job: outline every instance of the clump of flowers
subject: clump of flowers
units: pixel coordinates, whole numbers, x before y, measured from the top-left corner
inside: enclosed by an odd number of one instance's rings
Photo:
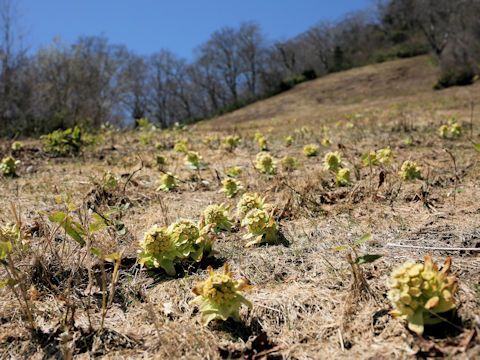
[[[227,178],[222,181],[223,188],[219,191],[221,192],[225,192],[227,197],[231,198],[235,197],[240,190],[244,188],[243,187],[239,181],[235,179],[231,178]]]
[[[323,146],[327,146],[331,145],[331,140],[327,138],[323,138],[321,141],[321,145]]]
[[[107,171],[104,175],[102,179],[102,186],[105,191],[113,191],[117,189],[119,184],[117,176],[113,173],[109,171]]]
[[[142,249],[139,254],[140,263],[149,268],[156,268],[160,267],[165,270],[168,275],[175,275],[176,272],[174,266],[174,262],[181,256],[173,241],[170,233],[167,228],[155,225],[145,233],[144,237],[140,242],[140,246]]]
[[[335,178],[335,182],[337,186],[348,186],[352,183],[351,176],[351,171],[347,168],[343,168],[339,170]]]
[[[292,136],[287,136],[286,138],[285,136],[284,142],[285,140],[285,145],[288,147],[292,145],[294,141]]]
[[[196,170],[203,170],[205,169],[207,164],[201,162],[202,157],[200,156],[198,152],[192,151],[187,151],[184,160],[185,165],[191,169]]]
[[[261,172],[266,174],[271,175],[275,174],[276,170],[276,165],[272,157],[269,153],[265,152],[261,152],[256,155],[256,157],[255,168]]]
[[[213,232],[217,233],[223,230],[227,231],[231,231],[232,225],[232,221],[229,217],[229,212],[227,208],[222,204],[218,205],[214,204],[206,207],[203,212],[203,216],[205,224],[210,225],[211,224],[215,226],[212,229]]]
[[[187,148],[186,146],[188,141],[186,140],[188,139],[179,139],[175,140],[174,152],[177,153],[184,152],[182,153],[187,153]]]
[[[238,167],[231,167],[233,168],[226,169],[225,172],[228,176],[233,177],[235,177],[241,174],[242,172],[242,168]]]
[[[402,165],[399,173],[402,178],[406,180],[412,180],[419,179],[421,176],[420,172],[421,168],[421,167],[417,166],[417,163],[413,161],[407,160],[402,164]]]
[[[227,136],[229,137],[225,138],[224,142],[223,142],[225,146],[226,146],[231,150],[232,150],[237,147],[240,143],[241,141],[239,136]]]
[[[337,152],[330,152],[325,155],[324,160],[324,170],[331,171],[335,173],[339,171],[342,167],[343,163],[341,159],[341,155]]]
[[[169,172],[164,174],[163,174],[158,182],[159,184],[159,188],[158,186],[157,191],[161,190],[167,192],[173,189],[177,186],[175,176]]]
[[[237,215],[242,221],[247,214],[247,213],[253,209],[258,209],[262,210],[267,208],[271,205],[265,204],[266,197],[262,197],[257,193],[253,193],[249,192],[244,194],[237,204]]]
[[[209,230],[212,228],[213,224],[202,227],[199,226],[190,220],[180,220],[170,225],[167,229],[171,236],[177,250],[184,259],[189,258],[196,262],[200,262],[203,258],[212,255],[213,238],[210,239],[206,236]]]
[[[23,149],[23,145],[22,143],[18,141],[14,141],[11,146],[11,149],[14,151],[19,151]]]
[[[303,151],[304,155],[308,157],[314,157],[318,155],[318,146],[313,144],[309,144],[304,146]]]
[[[244,237],[247,239],[254,237],[255,238],[244,246],[249,247],[252,245],[260,243],[267,243],[272,244],[277,242],[279,236],[278,231],[278,227],[273,218],[273,210],[269,213],[264,209],[252,208],[241,221],[241,225],[247,228],[248,234]]]
[[[454,137],[460,137],[462,129],[461,125],[458,123],[453,123],[450,128],[450,132],[453,138]]]
[[[430,255],[426,254],[424,264],[416,264],[407,262],[392,272],[388,285],[389,289],[388,297],[392,303],[394,308],[391,314],[395,317],[407,320],[409,329],[422,336],[424,329],[424,325],[431,325],[439,323],[443,320],[435,315],[446,312],[455,308],[454,296],[456,288],[456,281],[455,276],[448,276],[450,271],[451,263],[451,258],[447,256],[444,266],[440,271]]]
[[[14,177],[16,176],[16,172],[17,166],[20,162],[19,160],[16,160],[12,157],[5,157],[7,158],[3,158],[0,167],[1,170],[3,175],[6,176],[10,177]]]
[[[392,150],[388,147],[377,151],[376,157],[377,157],[379,163],[383,165],[389,165],[393,162],[394,156]]]
[[[215,273],[211,265],[207,269],[210,277],[204,281],[200,281],[192,290],[196,297],[191,303],[200,305],[199,309],[202,314],[201,321],[202,325],[207,326],[210,321],[215,320],[226,320],[231,317],[234,321],[239,321],[239,310],[242,304],[250,308],[254,305],[243,296],[242,291],[251,288],[245,279],[234,281],[232,277],[232,272],[230,272],[228,263],[225,262],[222,273]]]
[[[262,151],[268,149],[268,142],[267,138],[262,136],[257,141],[257,142],[259,146]]]
[[[282,170],[288,172],[290,172],[301,166],[301,165],[295,158],[287,156],[286,156],[281,159]]]
[[[448,133],[449,129],[447,125],[444,125],[440,126],[439,130],[439,134],[441,138],[446,138],[448,137]]]
[[[376,153],[372,151],[372,152],[367,153],[362,156],[362,163],[364,167],[368,167],[370,166],[375,167],[373,166],[378,166],[379,160],[377,157],[377,153]]]

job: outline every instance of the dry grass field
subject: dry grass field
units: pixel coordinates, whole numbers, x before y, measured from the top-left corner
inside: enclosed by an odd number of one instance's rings
[[[0,289],[0,359],[86,358],[124,359],[275,359],[372,358],[376,359],[445,357],[469,359],[480,358],[480,251],[463,249],[480,249],[480,154],[471,143],[480,143],[480,84],[432,91],[436,70],[429,66],[424,56],[354,69],[298,85],[294,89],[226,115],[190,126],[184,130],[109,132],[94,134],[100,141],[76,157],[53,157],[44,151],[41,140],[22,139],[23,150],[11,151],[11,141],[0,142],[0,158],[12,155],[19,161],[16,178],[0,177],[0,226],[20,222],[25,239],[23,248],[17,247],[10,256],[19,276],[16,295],[8,285]],[[405,321],[392,317],[387,284],[391,271],[408,260],[421,263],[428,252],[440,266],[448,255],[452,258],[452,273],[457,276],[456,311],[447,321],[426,329],[422,337],[409,330]],[[197,263],[178,263],[176,276],[169,276],[161,269],[148,271],[138,263],[139,242],[152,225],[166,226],[180,219],[199,221],[207,204],[227,204],[234,221],[233,231],[216,234],[214,243],[215,255]],[[252,288],[243,292],[254,308],[241,307],[239,321],[215,321],[203,327],[191,287],[208,276],[207,265],[219,270],[227,261],[236,278],[246,278]],[[282,238],[277,244],[245,246],[245,229],[236,218],[236,205],[242,194],[230,199],[221,191],[226,169],[236,166],[244,170],[237,178],[246,190],[260,193],[272,205]],[[74,204],[70,217],[87,228],[96,213],[111,217],[110,226],[93,234],[86,245],[80,246],[56,223],[50,222],[46,214],[66,208],[56,198],[69,196]],[[371,240],[358,246],[358,254],[383,254],[377,261],[363,265],[355,280],[347,256],[351,250],[335,251],[336,247],[352,244],[364,234],[372,234]],[[268,139],[268,151],[278,163],[276,175],[268,176],[255,169],[255,158],[260,149],[253,136],[259,132]],[[350,186],[336,186],[334,173],[324,169],[324,155],[338,150],[353,179]],[[186,149],[197,151],[209,165],[203,171],[194,171],[184,165],[184,154],[173,151],[177,139],[187,139]],[[393,164],[362,166],[362,155],[388,147],[394,152]],[[421,178],[408,181],[398,175],[404,160],[414,160],[421,168]],[[176,176],[178,187],[168,192],[157,191],[157,181],[167,170]],[[441,138],[437,130],[454,117],[461,126],[461,136]],[[122,254],[117,268],[88,251],[89,245],[107,254]],[[118,177],[119,187],[106,191],[102,186],[102,175],[109,170]],[[285,156],[295,157],[301,165],[292,171],[283,170],[280,160]],[[221,143],[230,134],[241,137],[241,145],[231,151]],[[319,145],[318,156],[306,157],[302,150],[307,143]],[[35,329],[31,330],[25,302],[29,305]],[[157,166],[155,158],[162,154],[169,163]],[[2,265],[0,280],[10,276]],[[292,136],[292,146],[285,145],[284,137]],[[139,140],[147,135],[148,145]]]

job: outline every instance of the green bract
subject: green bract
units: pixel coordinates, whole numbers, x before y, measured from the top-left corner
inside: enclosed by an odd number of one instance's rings
[[[318,146],[313,144],[309,144],[304,146],[303,151],[304,155],[308,157],[313,157],[318,155]]]
[[[441,271],[439,271],[431,256],[426,254],[424,264],[405,263],[394,271],[391,276],[388,284],[389,290],[388,297],[392,303],[394,308],[391,313],[394,317],[398,317],[407,320],[409,329],[422,336],[424,329],[424,324],[436,324],[443,320],[436,315],[456,308],[453,297],[456,289],[456,281],[455,276],[448,276],[451,264],[451,258],[448,256]]]
[[[265,204],[266,197],[262,198],[260,196],[258,193],[254,193],[248,192],[250,193],[245,193],[239,201],[237,205],[237,216],[242,220],[247,214],[250,210],[254,209],[258,209],[262,210],[267,208],[271,205]]]
[[[235,179],[229,178],[227,178],[223,180],[222,184],[223,186],[220,192],[225,192],[228,198],[232,198],[236,196],[236,195],[243,187],[240,182]]]
[[[421,167],[417,166],[417,163],[413,161],[408,160],[403,163],[401,167],[401,171],[399,172],[400,176],[406,180],[414,180],[420,178],[420,173]]]
[[[222,273],[215,273],[210,265],[208,268],[209,276],[207,280],[199,282],[192,290],[197,297],[191,303],[200,305],[199,309],[202,314],[201,322],[205,327],[211,320],[226,320],[231,317],[234,321],[239,321],[239,310],[242,304],[252,308],[252,304],[243,295],[241,291],[252,287],[248,285],[246,280],[233,281],[232,274],[229,270],[229,265],[225,262]]]
[[[269,213],[263,209],[254,208],[248,212],[242,220],[241,225],[247,228],[248,234],[244,237],[247,239],[254,237],[255,239],[247,243],[245,247],[249,247],[254,244],[260,243],[262,242],[272,244],[277,242],[278,238],[278,228],[273,218],[273,210]]]
[[[351,184],[352,182],[351,177],[351,173],[349,169],[347,168],[343,168],[338,171],[338,172],[335,179],[335,184],[336,182],[337,186],[347,186]]]
[[[297,168],[301,166],[298,161],[294,158],[292,157],[286,156],[281,159],[281,161],[282,169],[287,172],[290,172]]]
[[[261,152],[256,155],[256,157],[255,168],[261,172],[270,175],[275,174],[276,170],[276,165],[273,159],[269,153],[265,152]]]
[[[203,217],[206,225],[214,225],[213,232],[217,233],[221,231],[221,230],[230,231],[232,227],[232,223],[229,217],[229,212],[227,208],[222,204],[218,205],[214,204],[206,207],[203,213]]]
[[[175,176],[170,173],[165,173],[167,174],[163,174],[158,182],[159,184],[159,188],[158,186],[157,191],[169,191],[175,188],[176,186],[176,180]]]
[[[342,161],[341,160],[341,155],[337,152],[330,152],[325,155],[324,160],[324,170],[331,171],[336,173],[343,165]]]
[[[7,158],[3,158],[0,167],[1,171],[4,176],[14,177],[16,174],[16,170],[17,166],[20,162],[19,160],[15,160],[13,157],[5,157]]]

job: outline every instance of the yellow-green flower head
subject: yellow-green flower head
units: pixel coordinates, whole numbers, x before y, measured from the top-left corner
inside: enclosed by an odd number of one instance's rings
[[[200,230],[198,226],[191,220],[184,219],[178,221],[174,223],[169,226],[168,231],[171,235],[173,242],[177,244],[184,244],[188,243],[192,244],[199,238],[200,234]]]
[[[174,151],[175,153],[179,153],[181,152],[186,153],[187,151],[186,145],[183,143],[176,143],[174,147]]]
[[[300,166],[300,165],[296,159],[292,157],[286,156],[281,159],[281,161],[282,169],[287,172],[290,172]]]
[[[161,177],[159,181],[159,185],[160,185],[157,189],[158,192],[160,190],[165,191],[169,191],[174,188],[176,187],[176,178],[170,173],[166,173],[161,176]]]
[[[215,224],[213,231],[216,232],[223,230],[230,231],[232,226],[231,221],[229,217],[229,213],[227,208],[225,208],[224,204],[216,205],[218,204],[214,204],[208,206],[204,209],[203,214],[205,225]]]
[[[205,137],[203,142],[206,144],[211,144],[213,141],[213,137],[211,136],[207,136]]]
[[[377,156],[376,154],[379,163],[380,163],[383,165],[390,165],[393,161],[394,156],[392,150],[388,147],[377,151]]]
[[[424,324],[434,324],[442,321],[434,314],[443,313],[456,307],[453,298],[456,288],[456,281],[455,276],[448,276],[451,264],[451,257],[447,258],[443,267],[440,271],[430,255],[426,255],[424,264],[416,264],[407,262],[393,271],[388,283],[389,290],[388,297],[392,303],[394,308],[391,314],[396,317],[408,320],[408,325],[410,329],[420,335],[424,332]]]
[[[185,156],[184,161],[185,165],[191,168],[199,168],[200,166],[200,162],[202,158],[199,154],[198,152],[192,151],[188,151]]]
[[[351,184],[352,183],[351,178],[351,173],[349,169],[347,168],[343,168],[338,171],[338,172],[335,179],[337,186],[347,186]]]
[[[155,148],[157,149],[161,149],[163,148],[163,144],[162,142],[158,142],[155,144]]]
[[[246,214],[253,209],[258,209],[262,210],[266,208],[265,198],[261,198],[258,193],[254,193],[248,192],[250,193],[245,193],[239,201],[237,205],[237,215],[242,221]]]
[[[11,149],[15,151],[17,151],[22,150],[23,146],[22,142],[16,141],[12,143]]]
[[[228,198],[232,198],[236,196],[236,195],[243,187],[239,181],[235,179],[231,178],[227,178],[223,180],[222,184],[223,186],[220,192],[225,192]]]
[[[308,157],[313,157],[318,155],[318,146],[313,144],[309,144],[304,146],[303,151],[304,155]]]
[[[104,190],[108,191],[112,191],[117,189],[118,185],[118,179],[116,176],[116,175],[109,171],[107,171],[104,175],[102,181],[102,183]]]
[[[377,153],[376,153],[372,151],[372,152],[367,153],[362,156],[362,160],[363,166],[367,167],[372,166],[378,166],[379,159],[377,157]]]
[[[204,281],[200,281],[192,290],[197,297],[192,302],[200,305],[200,312],[202,312],[202,325],[206,326],[211,321],[216,319],[225,320],[230,317],[237,321],[239,320],[239,307],[244,304],[251,308],[252,304],[248,300],[244,298],[241,291],[247,289],[251,288],[246,280],[242,280],[234,281],[232,275],[229,269],[228,263],[225,262],[222,273],[216,273],[210,265],[207,269],[209,273],[209,278]]]
[[[259,139],[264,137],[265,136],[261,133],[257,132],[258,133],[255,133],[254,137],[254,141],[257,142],[259,141]]]
[[[439,134],[441,138],[446,138],[448,137],[448,133],[449,129],[447,125],[444,125],[440,126],[439,130]]]
[[[157,225],[153,225],[145,234],[144,237],[140,243],[140,247],[148,254],[155,256],[157,256],[168,249],[171,243],[171,237],[169,233],[165,227],[161,227]]]
[[[450,128],[450,132],[453,137],[459,137],[461,135],[462,129],[461,125],[458,123],[453,123]]]
[[[448,120],[448,124],[450,125],[454,125],[453,124],[457,123],[456,117],[454,116],[453,116]]]
[[[224,141],[224,145],[225,145],[233,149],[239,145],[241,140],[240,140],[239,136],[228,136]]]
[[[267,138],[266,138],[262,136],[263,137],[260,137],[257,141],[258,144],[261,150],[266,150],[268,147],[268,142]]]
[[[256,157],[255,168],[260,171],[260,172],[265,173],[270,175],[275,173],[276,171],[276,165],[273,159],[269,153],[265,152],[261,152],[256,155]]]
[[[15,242],[19,239],[20,235],[20,231],[19,227],[15,224],[10,224],[2,227],[0,227],[0,239],[1,241],[14,243]]]
[[[242,220],[241,225],[247,228],[249,233],[257,236],[263,234],[267,225],[270,223],[270,216],[266,210],[255,208],[251,209]]]
[[[341,158],[341,155],[337,152],[330,152],[325,155],[324,160],[324,170],[331,171],[336,173],[343,165]]]
[[[294,141],[292,136],[288,136],[284,138],[285,142],[285,143],[287,147],[292,145]]]
[[[417,166],[417,163],[413,161],[408,160],[403,163],[401,167],[400,176],[406,180],[413,180],[417,179],[421,177],[420,171],[421,167]]]
[[[8,176],[14,176],[16,172],[17,165],[21,161],[16,160],[12,157],[5,157],[7,158],[3,158],[0,167],[1,170],[3,175]]]
[[[225,172],[228,176],[234,177],[240,175],[242,172],[243,171],[242,168],[238,167],[231,167],[233,168],[226,169]]]
[[[321,145],[323,146],[327,146],[331,145],[331,140],[327,138],[323,138],[321,141]]]

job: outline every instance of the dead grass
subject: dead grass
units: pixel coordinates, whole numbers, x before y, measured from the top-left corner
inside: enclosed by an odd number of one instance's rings
[[[30,243],[35,251],[18,257],[18,266],[27,273],[37,329],[29,332],[26,319],[9,289],[0,289],[0,358],[154,358],[215,359],[223,356],[253,358],[255,351],[264,352],[267,358],[306,359],[329,358],[409,358],[433,356],[474,357],[480,352],[478,333],[480,325],[480,252],[427,250],[436,247],[479,248],[479,155],[469,141],[470,100],[479,108],[479,84],[435,92],[430,88],[435,76],[422,57],[351,70],[299,85],[293,90],[216,119],[193,126],[188,132],[153,134],[152,144],[161,139],[168,149],[138,145],[139,133],[118,133],[113,150],[110,143],[102,144],[75,159],[49,158],[37,140],[24,140],[26,150],[13,155],[22,160],[16,179],[0,178],[0,225],[14,220],[9,204],[13,202],[31,236]],[[239,178],[247,190],[265,194],[276,209],[276,216],[286,241],[280,245],[244,248],[243,230],[219,235],[215,245],[218,255],[199,265],[185,265],[176,277],[142,271],[136,261],[137,241],[152,224],[166,225],[180,218],[200,219],[202,209],[210,203],[224,203],[234,208],[238,199],[228,199],[218,191],[226,169],[235,165],[244,168]],[[429,251],[439,263],[447,256],[453,257],[453,271],[459,279],[456,326],[447,327],[443,334],[425,334],[424,340],[408,331],[403,322],[390,318],[386,284],[391,269],[407,260],[420,261]],[[124,251],[113,302],[101,331],[102,287],[102,265],[92,257],[92,286],[88,288],[87,253],[37,213],[61,209],[54,198],[69,193],[79,209],[74,215],[87,221],[89,206],[102,214],[127,203],[131,206],[115,214],[115,219],[123,222],[127,230],[123,236],[107,231],[96,236],[94,244],[106,252]],[[241,323],[228,322],[201,327],[197,309],[188,303],[194,296],[190,289],[206,275],[206,265],[220,268],[228,260],[236,276],[246,278],[255,287],[245,294],[255,305],[253,310],[241,309]],[[331,249],[353,242],[366,233],[373,233],[373,239],[359,248],[359,252],[385,255],[373,264],[362,267],[373,297],[352,296],[350,268],[344,254]],[[281,172],[271,178],[257,172],[251,164],[259,150],[252,137],[259,130],[269,138],[270,152],[277,160],[286,155],[299,159],[303,166],[289,174]],[[350,188],[336,188],[331,174],[323,170],[324,153],[340,149],[356,180]],[[395,155],[395,165],[383,170],[384,181],[380,183],[380,169],[369,170],[361,165],[361,154],[390,146]],[[210,166],[198,173],[183,166],[183,156],[172,152],[174,138],[189,138],[188,147],[199,152]],[[206,135],[228,136],[235,133],[241,135],[244,143],[231,153],[220,146],[207,147],[202,141]],[[460,139],[442,141],[437,134],[438,127],[454,115],[466,131]],[[102,168],[120,176],[121,188],[112,194],[104,194],[91,178],[100,179]],[[409,158],[421,164],[423,180],[403,182],[397,174],[400,164]],[[170,193],[155,192],[157,178],[168,169],[180,179],[178,188]],[[327,136],[333,144],[320,148],[319,158],[305,158],[301,152],[304,144],[318,143]],[[156,153],[166,155],[170,163],[161,168],[153,164]],[[479,142],[479,121],[473,121],[473,142]],[[11,154],[6,140],[0,146],[0,156]],[[296,142],[285,148],[283,136],[291,134]],[[111,281],[113,267],[107,263],[105,270],[108,285]],[[389,243],[418,246],[424,248],[394,248]],[[450,155],[442,149],[448,149],[456,160],[456,172]],[[406,138],[412,138],[412,145],[405,145]],[[294,133],[304,125],[309,129]],[[50,247],[45,244],[51,234]]]

